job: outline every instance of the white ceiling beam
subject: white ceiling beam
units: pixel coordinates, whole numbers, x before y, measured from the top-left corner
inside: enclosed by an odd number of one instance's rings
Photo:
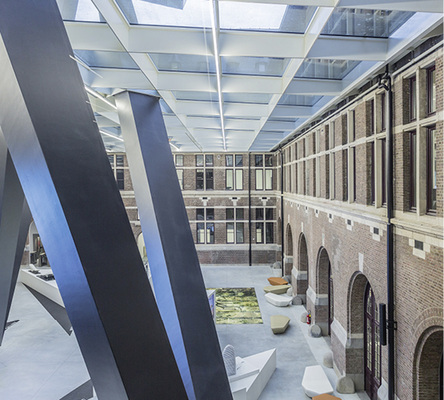
[[[220,36],[220,50],[221,56],[242,56],[265,57],[300,58],[304,57],[304,35],[297,34],[271,32],[238,31],[221,31]]]
[[[237,119],[230,119],[226,118],[225,121],[226,125],[226,129],[235,130],[247,130],[252,131],[256,130],[259,126],[260,125],[260,121],[259,120]]]
[[[187,127],[194,128],[203,128],[216,129],[220,129],[221,127],[220,118],[218,117],[214,118],[192,117],[187,117],[186,119],[186,123]]]
[[[439,0],[367,0],[340,0],[338,6],[343,7],[364,9],[387,10],[418,12],[441,13],[443,12],[443,2]]]
[[[328,7],[332,7],[336,4],[336,0],[218,0],[223,2],[227,1],[232,1],[248,3],[278,4],[291,5],[301,6],[305,6]]]
[[[282,79],[277,77],[273,77],[251,76],[244,75],[228,76],[226,75],[222,77],[222,88],[223,92],[238,93],[281,93],[282,89]]]
[[[205,74],[172,72],[160,72],[157,76],[157,90],[166,90],[170,91],[177,90],[182,91],[217,92],[216,80],[214,76],[209,76]]]
[[[334,37],[320,36],[313,45],[306,58],[332,59],[349,60],[358,60],[381,61],[386,59],[388,47],[388,39],[357,37]]]
[[[179,114],[198,114],[202,115],[215,116],[219,115],[219,110],[217,104],[213,102],[195,101],[176,101],[175,111]]]
[[[269,115],[269,108],[268,104],[260,104],[238,103],[224,103],[224,115],[227,117],[243,117],[241,116],[248,117],[261,117]]]
[[[316,79],[312,79],[294,78],[287,87],[286,94],[309,95],[338,95],[343,89],[343,83],[339,80]]]
[[[65,21],[64,23],[71,45],[73,49],[109,51],[126,51],[108,25],[106,24]]]
[[[90,87],[101,88],[119,87],[123,89],[142,89],[153,90],[154,87],[140,70],[117,69],[111,68],[95,68],[92,70],[99,75],[90,75],[91,81]]]
[[[271,117],[276,118],[294,118],[309,117],[313,115],[312,107],[308,106],[293,106],[277,105],[271,114]]]

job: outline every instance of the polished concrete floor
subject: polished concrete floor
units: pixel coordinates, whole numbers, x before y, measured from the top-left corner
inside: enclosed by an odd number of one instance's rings
[[[9,320],[20,320],[6,330],[4,340],[0,350],[0,400],[60,400],[76,389],[89,380],[89,376],[80,353],[74,334],[68,335],[62,327],[53,319],[36,299],[20,282],[16,288]],[[259,400],[299,400],[310,399],[304,394],[301,383],[305,366],[321,364],[323,356],[329,349],[328,341],[324,338],[309,338],[307,325],[300,322],[300,315],[306,310],[301,306],[292,306],[284,308],[277,308],[266,302],[262,288],[267,285],[266,279],[272,271],[267,267],[225,266],[202,266],[204,278],[207,287],[255,287],[264,324],[230,325],[217,325],[221,348],[232,343],[238,356],[244,357],[273,348],[277,348],[277,368]],[[288,329],[283,335],[273,335],[270,328],[270,317],[273,313],[287,315],[292,320]],[[336,395],[344,400],[367,399],[366,395],[362,393],[351,395]],[[324,369],[334,388],[337,379],[333,369]],[[83,398],[74,396],[69,400],[80,400]]]

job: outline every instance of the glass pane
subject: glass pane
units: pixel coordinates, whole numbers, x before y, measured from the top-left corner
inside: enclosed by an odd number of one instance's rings
[[[117,185],[119,190],[123,190],[125,189],[124,178],[124,171],[123,169],[120,169],[116,170],[116,175]]]
[[[207,208],[206,211],[206,219],[209,220],[214,220],[214,208]]]
[[[266,220],[271,220],[275,219],[273,217],[273,208],[267,208],[265,209],[266,215]]]
[[[229,167],[233,167],[233,155],[226,155],[226,166]]]
[[[196,155],[196,166],[203,166],[204,158],[204,156],[202,155]]]
[[[236,243],[244,243],[244,223],[236,223]]]
[[[258,75],[263,76],[282,76],[289,62],[289,59],[281,58],[257,57],[221,57],[222,67],[222,73],[225,74]]]
[[[256,225],[256,243],[263,243],[263,223],[261,222],[257,222]]]
[[[213,155],[205,155],[205,166],[213,166]]]
[[[197,223],[197,243],[205,243],[205,242],[204,223]]]
[[[226,228],[227,232],[226,233],[227,237],[226,239],[227,243],[234,243],[234,223],[228,223],[226,224]]]
[[[397,11],[374,10],[335,8],[325,26],[322,32],[323,35],[367,36],[387,38],[406,22],[415,13],[411,12]]]
[[[236,190],[242,190],[243,188],[243,170],[241,169],[236,169],[236,177],[235,175],[236,183]]]
[[[263,155],[255,155],[255,166],[258,167],[262,167],[263,165]]]
[[[255,211],[256,218],[254,219],[259,220],[263,220],[264,218],[264,209],[262,208],[256,208],[256,213]]]
[[[205,172],[206,176],[206,190],[210,190],[214,189],[213,172],[213,170],[208,170],[208,168]]]
[[[316,104],[323,96],[319,96],[299,95],[292,95],[284,94],[281,98],[278,103],[280,105],[284,105],[305,106],[312,106]]]
[[[244,209],[242,208],[236,208],[236,220],[243,220],[244,218]]]
[[[256,172],[256,190],[263,190],[263,170],[261,169],[257,169]]]
[[[224,99],[224,103],[242,103],[267,104],[271,101],[272,94],[258,93],[224,93],[223,95]],[[217,93],[216,95],[216,100],[217,102]]]
[[[116,155],[116,166],[119,167],[123,167],[124,165],[124,156],[122,155]]]
[[[310,78],[333,79],[342,79],[350,72],[360,63],[359,61],[345,60],[314,59],[306,59],[302,64],[298,70],[295,76],[302,78]]]
[[[177,170],[177,175],[179,183],[181,190],[183,190],[183,172],[185,171],[181,170]]]
[[[173,54],[155,53],[148,53],[154,63],[158,71],[170,71],[187,72],[206,73],[215,74],[216,72],[214,57],[209,57],[201,55]]]
[[[130,24],[158,25],[165,26],[200,27],[206,27],[211,28],[210,10],[208,1],[204,0],[175,0],[161,1],[165,4],[157,4],[153,1],[139,0],[115,0],[125,15]]]
[[[204,208],[197,208],[196,211],[196,220],[203,220],[205,219],[204,214]]]
[[[133,69],[139,69],[137,65],[133,60],[128,53],[120,52],[103,51],[81,50],[75,50],[74,53],[77,58],[78,58],[90,67],[103,68],[110,68]]]
[[[217,102],[218,100],[218,96],[217,92],[203,92],[195,91],[197,92],[181,91],[172,91],[173,95],[175,96],[177,100],[188,101],[196,101]],[[225,100],[225,95],[224,97],[224,102]]]
[[[233,170],[226,170],[226,190],[233,190]]]
[[[208,223],[206,224],[207,238],[207,244],[213,244],[214,242],[214,223]]]
[[[289,6],[278,4],[250,3],[243,2],[225,1],[219,3],[220,21],[221,29],[252,30],[289,32],[296,33],[304,33],[307,26],[316,8],[317,7]]]
[[[266,243],[273,243],[274,241],[274,234],[273,223],[267,222],[266,225]]]
[[[204,188],[204,171],[202,170],[197,170],[196,173],[196,189],[199,190],[203,190]]]
[[[91,0],[70,0],[63,3],[59,6],[62,17],[65,20],[71,20],[87,22],[104,22],[103,18]]]
[[[183,159],[184,161],[183,155],[176,155],[175,158],[175,162],[176,166],[183,166]]]
[[[241,155],[235,155],[235,166],[238,167],[242,167],[243,165],[243,156]]]
[[[267,154],[266,156],[265,154],[265,166],[268,167],[272,167],[273,165],[273,156],[271,154]]]
[[[273,173],[271,169],[266,169],[265,174],[265,189],[267,190],[271,190],[273,189],[272,184],[272,179]],[[290,182],[291,180],[291,175],[290,177]],[[291,170],[290,171],[291,173]]]
[[[227,208],[226,211],[226,220],[233,220],[234,218],[234,208]]]
[[[114,167],[114,155],[108,155],[108,159],[112,168]]]

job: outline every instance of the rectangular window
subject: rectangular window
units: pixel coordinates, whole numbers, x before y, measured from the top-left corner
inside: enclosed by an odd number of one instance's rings
[[[382,139],[381,142],[381,193],[382,206],[386,204],[386,139]]]
[[[213,166],[213,155],[205,155],[205,166],[211,166],[209,167]]]
[[[351,122],[351,141],[355,141],[356,137],[356,125],[355,116],[355,112],[353,109],[350,114]]]
[[[412,121],[416,120],[417,116],[417,112],[416,91],[416,76],[409,79],[409,120]]]
[[[235,241],[235,239],[234,234],[235,236],[234,227],[234,222],[229,222],[231,223],[226,223],[226,242],[229,243],[234,243]]]
[[[197,208],[196,211],[196,220],[204,220],[205,218],[205,213],[204,215],[205,209],[203,208]]]
[[[263,220],[264,218],[264,209],[262,208],[256,208],[256,218],[254,219],[259,220]]]
[[[204,170],[196,170],[196,190],[203,190],[204,188]]]
[[[125,189],[124,180],[124,170],[122,169],[117,169],[116,172],[116,177],[117,185],[119,190],[123,190]]]
[[[242,190],[243,188],[243,170],[241,169],[236,169],[235,172],[235,189],[238,190]]]
[[[197,155],[196,156],[196,166],[199,167],[203,167],[204,163],[204,156],[201,154]]]
[[[386,127],[386,95],[384,91],[381,95],[381,131],[385,131]]]
[[[427,154],[426,158],[427,166],[427,211],[431,213],[436,213],[436,196],[437,188],[436,165],[436,131],[434,127],[427,130]]]
[[[234,208],[226,208],[226,220],[234,220]]]
[[[348,177],[348,167],[349,169],[348,160],[348,150],[343,150],[342,154],[343,158],[343,161],[345,165],[345,172],[343,175],[344,182],[343,183],[343,191],[344,191],[343,195],[344,201],[348,201],[348,184],[349,186]]]
[[[256,190],[263,190],[263,170],[261,169],[257,169],[256,172]]]
[[[332,193],[332,199],[336,199],[336,182],[335,178],[336,172],[336,153],[332,153]]]
[[[203,223],[197,223],[197,242],[198,244],[202,244],[205,243],[205,224]]]
[[[184,164],[184,156],[182,155],[175,155],[175,165],[178,166],[183,166]]]
[[[214,244],[214,231],[215,231],[214,227],[214,223],[207,223],[206,226],[206,243],[209,244]]]
[[[264,241],[263,233],[264,227],[264,223],[262,222],[256,222],[256,243],[263,243]]]
[[[123,167],[124,165],[124,156],[122,155],[116,155],[116,167]]]
[[[255,166],[258,167],[263,167],[263,155],[255,155]]]
[[[273,243],[274,241],[274,228],[273,230],[274,223],[270,222],[267,222],[266,225],[266,243]]]
[[[243,155],[235,155],[235,166],[238,167],[242,167],[243,165]]]
[[[114,155],[108,155],[108,159],[112,168],[114,168]]]
[[[374,120],[375,116],[374,109],[374,99],[370,100],[369,108],[370,108],[370,118],[369,125],[370,133],[372,136],[375,132],[375,127]]]
[[[244,223],[240,222],[241,223],[237,222],[236,225],[236,243],[240,244],[244,243]]]
[[[226,190],[233,190],[233,170],[229,169],[228,168],[225,172],[226,176]]]
[[[273,174],[271,169],[266,169],[265,172],[265,190],[272,190],[273,187],[272,182],[272,178]],[[290,178],[291,180],[291,176],[290,174]]]
[[[436,112],[436,91],[435,70],[435,66],[431,67],[432,68],[427,69],[427,90],[428,110],[428,114],[431,114]]]
[[[273,165],[273,156],[271,155],[265,155],[265,166],[268,167],[272,167]]]
[[[178,182],[179,180],[180,189],[183,190],[183,179],[184,171],[182,170],[177,170],[176,173],[177,171]]]
[[[265,211],[265,216],[266,220],[271,220],[275,219],[273,217],[273,208],[266,208]]]
[[[214,220],[214,208],[207,208],[206,211],[206,219],[209,220]]]
[[[410,151],[410,155],[409,159],[410,163],[410,203],[410,209],[415,210],[417,206],[416,197],[416,182],[417,150],[417,146],[416,137],[417,139],[416,131],[414,131],[409,133]]]
[[[352,150],[352,155],[353,169],[352,173],[353,185],[353,201],[356,202],[357,198],[357,190],[356,171],[356,147],[353,147]]]
[[[206,186],[206,190],[210,190],[214,189],[213,172],[213,170],[212,169],[209,169],[205,170],[205,176]]]
[[[370,199],[371,197],[371,204],[375,203],[375,153],[375,149],[374,142],[370,142],[370,173],[371,183],[370,187],[371,193]]]
[[[242,208],[236,208],[236,220],[243,220],[244,218],[244,209]]]
[[[233,155],[226,155],[225,158],[226,164],[225,162],[226,167],[233,167]]]

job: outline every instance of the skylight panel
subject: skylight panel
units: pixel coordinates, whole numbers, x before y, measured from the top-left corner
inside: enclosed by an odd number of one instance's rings
[[[216,71],[214,57],[210,57],[199,55],[171,54],[157,53],[149,53],[150,56],[158,70],[161,71],[206,73],[214,74]]]
[[[90,67],[94,68],[109,68],[132,69],[139,69],[137,65],[128,53],[122,52],[94,51],[92,50],[75,50],[74,52],[76,56]]]
[[[239,93],[226,92],[224,95],[224,103],[246,103],[267,104],[270,102],[272,95],[264,93]]]
[[[176,8],[172,6],[166,1],[162,4],[157,4],[144,0],[117,0],[118,5],[124,13],[130,24],[136,24],[166,26],[193,27],[211,27],[211,21],[208,8],[208,0],[187,0],[182,8]]]
[[[292,95],[284,94],[281,98],[278,104],[281,105],[302,106],[312,106],[316,104],[323,96],[319,96],[299,95]]]
[[[331,79],[341,80],[356,67],[361,62],[350,60],[339,60],[317,59],[306,59],[300,67],[295,76],[299,78]]]
[[[77,6],[74,18],[65,18],[68,19],[73,19],[77,21],[95,22],[99,22],[102,20],[99,12],[91,0],[77,0]],[[64,7],[67,9],[69,7]]]
[[[289,62],[289,59],[282,58],[262,57],[222,57],[222,74],[229,74],[251,75],[266,76],[276,76],[281,77],[283,74]]]

